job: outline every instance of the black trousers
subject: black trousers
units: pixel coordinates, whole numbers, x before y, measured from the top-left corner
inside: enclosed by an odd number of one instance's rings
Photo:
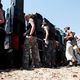
[[[0,29],[0,52],[4,50],[4,44],[6,33],[3,29]]]

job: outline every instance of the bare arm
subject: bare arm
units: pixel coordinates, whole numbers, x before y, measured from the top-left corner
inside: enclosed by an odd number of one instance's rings
[[[0,8],[0,24],[4,23],[4,19],[3,12]]]
[[[72,32],[69,32],[67,36],[63,38],[66,40],[68,40],[74,38],[74,36]]]
[[[31,28],[30,35],[32,35],[33,34],[35,30],[35,26],[34,21],[31,17],[29,20],[29,24],[30,23],[32,27]]]
[[[48,29],[45,25],[44,28],[44,29],[46,33],[45,38],[45,40],[48,40],[49,32],[48,33]]]

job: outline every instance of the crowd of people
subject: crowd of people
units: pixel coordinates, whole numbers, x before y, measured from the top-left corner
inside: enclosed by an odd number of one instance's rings
[[[41,39],[37,37],[36,38],[37,33],[36,30],[37,30],[36,26],[37,28],[35,18],[36,17],[32,14],[28,14],[30,15],[25,16],[25,20],[27,24],[26,27],[27,25],[26,29],[27,28],[24,34],[22,35],[25,36],[24,46],[23,51],[23,67],[25,68],[29,68],[29,67],[33,68],[42,66],[43,68],[43,66],[46,67],[57,67],[63,65],[65,62],[66,64],[66,58],[67,60],[68,66],[74,66],[74,65],[76,66],[78,62],[77,59],[76,55],[79,54],[80,54],[80,49],[78,45],[77,46],[77,42],[78,40],[79,42],[80,38],[76,37],[74,32],[70,30],[70,27],[65,27],[64,30],[66,33],[66,37],[65,35],[64,40],[66,43],[66,49],[64,53],[63,53],[62,49],[63,50],[61,46],[60,42],[52,38],[50,40],[50,30],[49,26],[44,20],[43,18],[43,20],[41,28],[42,28],[43,32],[42,36],[44,37]],[[4,43],[6,34],[4,30],[5,23],[4,10],[1,8],[3,7],[1,3],[0,4],[0,40],[1,38],[0,45],[0,51],[1,51],[3,47],[4,49]],[[39,50],[39,47],[43,48],[42,49],[42,51]],[[41,43],[37,43],[40,41],[41,41]],[[64,55],[66,56],[61,56]],[[41,34],[40,32],[39,34]]]
[[[47,23],[43,20],[42,25],[41,29],[42,28],[44,33],[42,34],[44,35],[43,40],[45,45],[44,46],[45,49],[42,49],[46,51],[42,53],[44,54],[41,54],[40,55],[38,48],[38,44],[35,43],[37,43],[36,34],[36,29],[37,25],[36,27],[35,22],[34,15],[32,14],[30,14],[25,17],[27,18],[25,18],[28,24],[27,25],[27,29],[28,33],[26,34],[29,42],[30,47],[29,51],[30,51],[31,48],[32,57],[33,61],[32,59],[32,66],[36,67],[34,66],[37,66],[34,64],[38,64],[38,67],[40,62],[43,67],[44,64],[44,66],[48,65],[49,67],[53,67],[51,66],[55,67],[59,66],[59,64],[64,60],[60,60],[61,56],[60,54],[59,56],[59,53],[62,54],[62,52],[57,52],[59,51],[58,50],[62,51],[60,49],[60,42],[54,39],[50,40],[49,37],[50,34],[49,33],[50,29],[49,31],[49,27]],[[79,51],[80,51],[78,46],[77,45],[77,40],[79,40],[79,39],[76,35],[75,37],[75,32],[72,32],[70,29],[70,27],[65,27],[64,30],[66,33],[66,37],[65,35],[64,40],[66,43],[66,49],[64,53],[65,53],[65,58],[66,56],[68,66],[74,66],[74,65],[76,66],[78,62],[77,61],[76,55],[79,53],[80,53]],[[30,52],[28,52],[29,55]],[[29,50],[25,51],[26,52]],[[35,41],[34,39],[35,37]],[[35,44],[33,44],[34,42]],[[42,57],[40,56],[42,55]],[[64,64],[63,62],[62,64]],[[36,48],[35,46],[36,45]],[[57,54],[58,53],[58,56]]]
[[[43,20],[41,28],[42,28],[43,32],[43,34],[39,36],[43,36],[42,40],[38,35],[38,38],[36,32],[37,34],[37,28],[35,27],[38,27],[34,24],[36,24],[35,20],[35,16],[32,14],[30,14],[25,17],[25,18],[27,22],[27,31],[23,34],[26,36],[25,47],[23,55],[24,54],[23,60],[24,59],[26,60],[24,62],[27,62],[25,63],[24,64],[24,67],[32,66],[37,67],[41,66],[48,67],[56,67],[57,66],[56,63],[56,54],[54,53],[56,53],[55,48],[56,48],[58,48],[59,44],[58,41],[53,41],[49,38],[49,34],[50,36],[49,31],[50,31],[49,28],[48,24]],[[31,63],[30,63],[29,59],[30,58],[31,59]],[[57,44],[53,45],[54,42],[55,42]],[[28,65],[28,66],[25,66],[25,64]],[[40,31],[39,34],[41,34]],[[27,56],[24,55],[29,55]],[[55,47],[54,49],[53,47]],[[41,50],[39,50],[40,48]],[[29,63],[31,64],[29,65]],[[40,41],[42,42],[39,42]],[[42,49],[41,48],[42,46]],[[24,58],[25,57],[27,58]]]

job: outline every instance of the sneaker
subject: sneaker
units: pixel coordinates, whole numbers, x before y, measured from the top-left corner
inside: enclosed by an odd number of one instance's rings
[[[77,66],[77,61],[73,62],[73,65],[76,66]]]
[[[70,61],[69,64],[70,67],[74,66],[73,65],[72,61]]]

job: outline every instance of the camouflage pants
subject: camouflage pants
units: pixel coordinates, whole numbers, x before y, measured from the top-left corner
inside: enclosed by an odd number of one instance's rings
[[[23,60],[23,67],[26,68],[30,66],[36,66],[34,67],[39,66],[40,60],[39,52],[38,47],[37,40],[36,42],[36,37],[33,37],[32,44],[30,46],[29,38],[26,38],[25,40],[24,47]]]

